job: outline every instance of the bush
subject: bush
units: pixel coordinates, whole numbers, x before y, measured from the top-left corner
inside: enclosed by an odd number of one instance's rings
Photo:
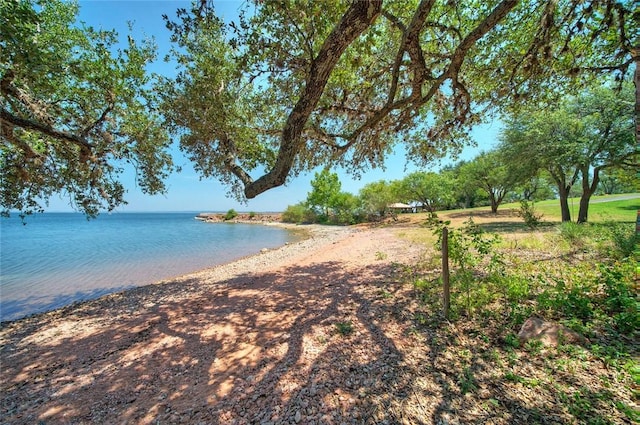
[[[558,230],[561,238],[570,244],[574,248],[585,248],[586,240],[589,235],[590,224],[580,224],[572,222],[564,222],[559,225]]]
[[[557,276],[553,273],[548,272],[539,276],[543,281],[547,281],[547,285],[537,297],[538,304],[538,308],[543,311],[552,316],[568,319],[580,319],[584,324],[594,317],[594,301],[597,288],[594,280],[594,276],[586,269],[578,267],[573,267],[566,270],[568,277]]]
[[[563,319],[569,323],[580,323],[588,327],[615,330],[617,333],[631,337],[640,330],[640,300],[634,286],[634,267],[628,263],[616,263],[611,265],[601,264],[595,271],[592,265],[573,266],[563,270],[565,277],[559,277],[548,271],[539,276],[540,280],[545,280],[549,283],[537,297],[539,313]]]
[[[233,209],[229,209],[224,217],[225,222],[226,221],[231,220],[237,217],[238,213]]]
[[[538,214],[535,212],[534,203],[530,203],[526,200],[521,200],[520,202],[521,206],[519,212],[518,210],[518,215],[523,218],[526,226],[531,229],[536,229],[540,225],[542,214]]]
[[[610,223],[609,228],[612,244],[613,246],[611,254],[616,258],[621,259],[630,257],[633,253],[636,246],[639,241],[635,231],[634,226],[624,223]]]
[[[603,306],[606,312],[612,319],[613,325],[620,333],[630,335],[640,330],[640,301],[637,292],[634,288],[634,274],[633,267],[629,264],[616,264],[612,266],[601,266],[601,280],[604,285],[605,297],[604,296]]]
[[[346,336],[352,333],[354,329],[352,324],[351,321],[347,321],[343,322],[339,322],[335,324],[336,327],[339,334],[343,335],[341,336]]]
[[[298,224],[303,223],[312,223],[316,222],[316,217],[314,213],[302,203],[294,205],[289,205],[282,215],[282,221],[288,223],[294,223]]]

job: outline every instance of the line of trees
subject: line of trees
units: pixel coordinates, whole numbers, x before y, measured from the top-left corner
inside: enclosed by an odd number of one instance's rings
[[[637,174],[640,161],[640,149],[635,142],[633,126],[633,94],[631,85],[623,85],[621,90],[599,87],[586,91],[559,104],[545,109],[524,108],[509,116],[496,149],[478,154],[472,161],[462,161],[436,172],[418,171],[396,181],[378,181],[365,185],[356,196],[342,192],[338,176],[326,169],[316,174],[307,200],[286,210],[285,219],[292,221],[309,221],[347,223],[378,219],[387,215],[391,203],[399,202],[415,205],[418,210],[431,211],[489,205],[495,214],[503,201],[559,199],[563,221],[572,221],[568,200],[570,196],[581,196],[577,222],[587,223],[589,200],[596,192],[607,193],[633,192],[640,190],[640,179]]]
[[[617,169],[632,176],[636,174],[640,165],[640,148],[634,137],[634,117],[633,86],[624,84],[619,92],[606,87],[596,87],[584,92],[578,96],[569,98],[556,107],[545,109],[529,107],[510,117],[503,135],[501,148],[509,164],[520,159],[522,173],[532,175],[543,171],[555,184],[560,203],[563,222],[571,220],[568,199],[572,189],[578,184],[581,195],[577,222],[587,222],[589,201],[598,188],[601,178],[608,170],[612,172]]]

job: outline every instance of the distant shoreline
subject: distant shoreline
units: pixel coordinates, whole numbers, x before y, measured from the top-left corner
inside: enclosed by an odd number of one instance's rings
[[[221,222],[230,223],[255,223],[259,224],[272,223],[282,223],[282,213],[273,213],[269,212],[259,213],[239,213],[232,219],[228,220],[224,219],[227,213],[204,212],[199,214],[194,218],[206,222],[217,223]]]

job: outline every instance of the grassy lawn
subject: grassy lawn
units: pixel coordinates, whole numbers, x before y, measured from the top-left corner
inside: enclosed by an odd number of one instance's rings
[[[640,193],[615,195],[592,196],[589,208],[589,222],[613,221],[620,222],[635,222],[637,211],[640,210]],[[536,211],[543,214],[543,220],[553,222],[561,220],[559,201],[557,199],[537,202],[535,204]],[[444,211],[439,213],[446,216],[469,215],[477,214],[481,212],[490,212],[490,206],[474,208]],[[572,219],[576,219],[579,209],[579,198],[570,198],[569,203]],[[513,210],[517,211],[521,208],[519,203],[503,203],[498,209],[499,213],[509,210]]]
[[[470,218],[487,232],[496,232],[504,235],[508,239],[522,237],[525,233],[531,240],[538,240],[540,235],[529,231],[518,214],[520,203],[507,203],[500,206],[496,215],[492,214],[488,206],[475,208],[451,210],[438,212],[439,218],[450,222],[452,227],[460,227]],[[620,223],[635,224],[637,213],[640,208],[640,194],[593,196],[589,209],[589,224],[595,224]],[[550,232],[556,230],[561,221],[560,209],[558,200],[548,200],[535,203],[535,209],[536,213],[542,214],[542,223],[539,229],[542,232]],[[403,232],[402,236],[415,242],[424,243],[432,243],[437,240],[429,229],[415,227],[411,231]],[[419,224],[426,222],[428,217],[428,213],[400,214],[400,222]],[[572,219],[576,219],[579,206],[579,198],[571,198],[569,205],[575,207],[572,211]],[[621,197],[632,199],[617,199]]]
[[[628,194],[629,197],[634,196],[635,198],[618,200],[621,195],[613,195],[595,196],[591,198],[589,209],[589,222],[595,222],[611,221],[622,222],[635,222],[637,211],[640,210],[640,194]],[[539,212],[543,214],[543,220],[548,221],[561,221],[559,200],[547,200],[535,203],[535,209]],[[579,209],[579,198],[570,198],[569,203],[572,219],[576,219]],[[519,209],[519,204],[513,203],[503,205],[498,209]]]

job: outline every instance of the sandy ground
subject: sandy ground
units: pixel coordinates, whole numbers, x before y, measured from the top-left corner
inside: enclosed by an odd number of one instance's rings
[[[393,286],[394,269],[415,262],[424,248],[399,239],[394,228],[312,227],[314,237],[223,266],[2,325],[0,332],[0,422],[8,424],[81,423],[310,424],[385,423],[385,394],[393,393],[395,372],[409,357],[405,348],[417,345],[401,322],[389,319],[403,312],[385,300]]]

